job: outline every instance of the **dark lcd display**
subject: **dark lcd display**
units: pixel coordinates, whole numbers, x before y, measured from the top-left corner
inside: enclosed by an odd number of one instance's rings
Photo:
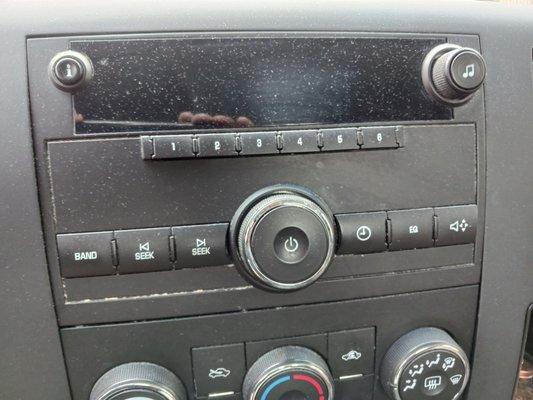
[[[72,42],[71,47],[87,54],[93,62],[95,75],[89,86],[74,97],[76,128],[77,133],[132,132],[146,131],[221,128],[257,128],[324,125],[378,121],[396,121],[450,119],[452,114],[450,109],[433,101],[425,94],[420,77],[421,65],[426,52],[443,41],[434,39],[362,38],[299,38],[287,37],[265,38],[205,38],[188,38],[86,41]]]

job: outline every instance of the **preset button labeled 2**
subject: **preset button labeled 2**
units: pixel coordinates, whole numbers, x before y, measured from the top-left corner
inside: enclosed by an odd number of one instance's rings
[[[151,229],[140,229],[115,231],[115,238],[117,241],[117,245],[119,257],[119,273],[133,273],[154,271],[167,270],[172,268],[170,257],[169,238],[170,232],[170,228],[155,228]]]
[[[111,244],[113,237],[113,232],[97,232],[93,233],[67,234],[57,235],[57,242],[59,259],[62,276],[67,278],[74,277],[82,277],[115,274],[115,268],[113,264],[112,249]]]
[[[231,262],[227,254],[226,245],[226,237],[228,229],[228,224],[223,223],[219,224],[213,224],[186,226],[172,227],[172,234],[175,240],[176,258],[178,267],[194,267],[224,265]]]

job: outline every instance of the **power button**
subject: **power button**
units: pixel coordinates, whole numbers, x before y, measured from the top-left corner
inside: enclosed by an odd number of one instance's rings
[[[309,250],[309,241],[308,237],[303,230],[295,227],[289,227],[281,230],[276,236],[274,242],[274,247],[276,255],[282,262],[289,264],[294,264],[303,260],[306,256]]]

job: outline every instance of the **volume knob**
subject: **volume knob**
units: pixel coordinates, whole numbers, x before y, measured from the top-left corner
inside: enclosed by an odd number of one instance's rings
[[[332,213],[319,198],[303,188],[275,186],[261,191],[251,196],[237,212],[231,223],[230,231],[232,250],[237,266],[246,279],[260,288],[279,291],[299,289],[309,285],[320,277],[328,267],[334,255],[335,245],[335,225]]]
[[[461,47],[449,44],[444,44],[436,47],[430,51],[423,62],[422,71],[422,77],[424,85],[429,94],[438,100],[449,105],[456,106],[464,104],[471,99],[474,94],[483,84],[486,72],[486,68],[484,60],[480,53],[474,49]]]

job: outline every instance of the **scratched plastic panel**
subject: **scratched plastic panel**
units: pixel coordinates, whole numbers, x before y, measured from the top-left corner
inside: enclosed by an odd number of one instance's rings
[[[433,102],[425,93],[420,76],[422,60],[427,52],[442,41],[437,39],[381,38],[203,38],[80,41],[71,43],[72,48],[86,53],[94,63],[95,76],[89,86],[74,97],[76,133],[128,132],[222,128],[236,129],[299,126],[333,125],[347,123],[380,121],[447,120],[452,118],[451,108]]]

